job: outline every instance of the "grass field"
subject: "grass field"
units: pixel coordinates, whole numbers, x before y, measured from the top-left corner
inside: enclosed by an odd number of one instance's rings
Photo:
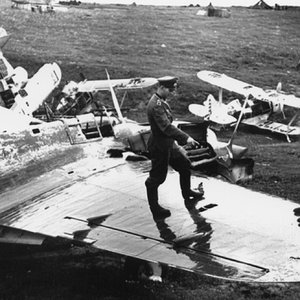
[[[220,72],[261,87],[275,87],[280,80],[285,91],[294,92],[294,85],[300,85],[300,75],[296,68],[300,58],[300,11],[275,11],[251,10],[244,8],[231,8],[231,18],[209,18],[196,15],[198,8],[133,6],[115,6],[91,9],[71,8],[68,13],[40,14],[10,8],[10,1],[0,1],[0,24],[13,36],[4,49],[4,54],[14,66],[22,65],[32,76],[44,63],[56,61],[60,66],[63,73],[62,86],[66,80],[79,80],[80,71],[89,79],[106,79],[105,68],[109,71],[111,78],[123,78],[144,76],[151,77],[172,75],[180,77],[180,88],[171,105],[177,116],[184,117],[188,115],[187,104],[202,102],[210,92],[217,96],[217,90],[197,79],[196,73],[201,70],[211,70]],[[299,299],[300,286],[292,284],[283,284],[260,286],[230,283],[213,283],[204,279],[192,277],[170,277],[163,285],[149,284],[135,284],[122,286],[118,292],[114,282],[106,294],[95,286],[98,281],[91,279],[90,286],[87,279],[92,271],[79,263],[89,259],[85,257],[70,267],[69,261],[65,263],[60,260],[56,265],[48,262],[35,262],[35,269],[27,272],[30,267],[24,267],[18,276],[11,270],[1,274],[0,294],[9,299],[19,298],[36,299],[125,299]],[[239,132],[237,136],[238,143],[249,147],[249,156],[255,160],[254,179],[244,184],[248,187],[300,202],[300,158],[299,141],[291,144],[273,135],[250,132]],[[125,103],[135,112],[135,117],[142,121],[145,117],[145,104],[152,91],[130,93]],[[64,280],[53,279],[54,274],[63,279],[66,273],[74,279],[72,283]],[[80,274],[85,276],[84,287],[79,289]],[[42,266],[50,268],[50,275],[43,271]],[[232,98],[233,94],[225,93],[225,97]],[[224,133],[226,139],[230,133]]]
[[[299,48],[300,40],[300,15],[299,11],[263,11],[244,9],[232,9],[230,18],[211,18],[196,16],[198,8],[136,6],[114,6],[110,9],[106,7],[102,9],[87,9],[71,8],[68,13],[42,14],[2,7],[1,12],[1,23],[12,36],[10,43],[5,48],[6,55],[14,65],[22,64],[32,75],[43,63],[55,61],[59,63],[63,71],[63,80],[79,80],[78,72],[82,72],[90,79],[106,79],[105,68],[109,71],[112,78],[173,75],[180,77],[181,87],[175,106],[181,113],[187,102],[201,101],[208,92],[216,91],[197,80],[196,73],[200,70],[207,69],[225,73],[229,75],[262,87],[275,87],[280,80],[283,84],[283,88],[290,91],[290,84],[299,84],[299,73],[295,68],[300,58]]]

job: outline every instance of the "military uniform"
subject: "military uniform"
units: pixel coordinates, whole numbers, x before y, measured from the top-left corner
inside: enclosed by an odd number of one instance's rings
[[[169,93],[173,91],[177,86],[177,78],[167,76],[162,78],[158,79],[160,85],[156,93],[151,98],[147,107],[147,114],[151,129],[151,134],[148,143],[148,148],[150,155],[152,166],[148,177],[145,183],[147,188],[147,195],[150,208],[155,217],[165,217],[170,216],[170,211],[161,207],[158,203],[158,187],[165,181],[167,174],[169,165],[179,173],[180,177],[180,184],[182,195],[185,200],[198,200],[203,197],[203,192],[197,192],[190,189],[191,180],[190,161],[178,145],[183,145],[188,143],[197,144],[195,140],[172,124],[173,119],[170,107],[165,100]]]
[[[152,164],[149,176],[146,181],[147,193],[150,208],[159,209],[158,200],[158,187],[165,181],[167,174],[169,165],[179,173],[180,177],[180,185],[182,194],[184,199],[188,198],[190,194],[190,178],[191,174],[190,167],[190,162],[186,155],[181,151],[179,146],[175,142],[176,140],[179,145],[183,145],[187,143],[188,135],[173,125],[172,124],[173,119],[169,105],[157,94],[154,94],[148,103],[147,110],[148,119],[151,127],[151,135],[148,142],[148,148]]]

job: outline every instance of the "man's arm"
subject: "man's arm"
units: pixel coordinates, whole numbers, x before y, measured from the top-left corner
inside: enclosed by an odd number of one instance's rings
[[[184,132],[173,125],[172,124],[168,118],[164,109],[162,106],[157,105],[154,109],[153,114],[154,119],[157,125],[162,132],[167,136],[172,138],[177,141],[180,145],[190,144],[194,146],[199,143],[198,142],[194,140],[194,139]]]

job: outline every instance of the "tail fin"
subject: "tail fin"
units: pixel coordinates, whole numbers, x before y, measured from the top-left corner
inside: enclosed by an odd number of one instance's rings
[[[204,104],[208,111],[209,117],[210,120],[218,124],[223,125],[228,125],[233,123],[236,122],[236,118],[228,114],[228,110],[227,105],[223,103],[216,100],[213,96],[214,95],[208,95],[207,99],[204,103]]]
[[[197,104],[190,104],[189,107],[189,111],[194,114],[205,119],[205,120],[214,122],[215,123],[222,125],[227,125],[236,122],[236,118],[228,114],[227,111],[226,104],[221,103],[216,100],[212,95],[208,95],[207,99],[203,102],[203,105]]]

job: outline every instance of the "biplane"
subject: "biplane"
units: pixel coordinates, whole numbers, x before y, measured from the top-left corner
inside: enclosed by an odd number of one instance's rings
[[[58,97],[52,107],[52,111],[57,111],[64,115],[68,114],[76,109],[76,112],[80,114],[86,112],[87,108],[94,104],[95,107],[94,97],[98,92],[105,91],[111,91],[110,85],[115,90],[124,92],[122,101],[121,102],[121,107],[128,92],[129,91],[148,88],[154,86],[158,82],[156,78],[146,77],[140,77],[124,79],[87,80],[81,72],[82,81],[78,82],[72,81],[67,82],[63,89],[62,89],[60,97]]]
[[[287,94],[281,90],[281,84],[278,85],[276,90],[266,90],[219,73],[205,70],[197,73],[198,78],[203,81],[218,87],[219,91],[219,98],[217,102],[211,94],[202,105],[198,104],[192,104],[189,109],[192,113],[219,124],[224,125],[234,124],[237,120],[241,112],[242,114],[241,123],[280,134],[284,134],[289,142],[291,137],[296,137],[300,135],[300,127],[296,125],[292,125],[298,115],[298,111],[287,124],[285,124],[269,119],[275,113],[281,113],[285,119],[284,107],[290,107],[299,111],[300,105],[300,98],[292,94]],[[242,100],[236,99],[226,104],[223,101],[223,89],[236,93],[244,98]]]

